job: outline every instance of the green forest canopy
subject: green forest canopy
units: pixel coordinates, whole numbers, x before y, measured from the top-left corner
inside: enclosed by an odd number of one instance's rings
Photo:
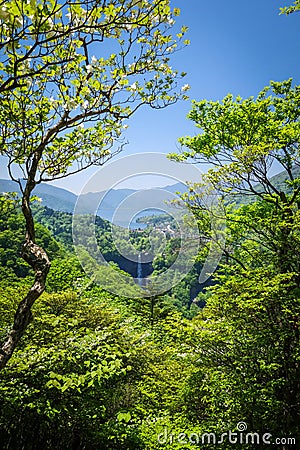
[[[222,445],[225,450],[232,448],[229,430],[244,441],[235,448],[262,448],[264,435],[278,449],[295,448],[300,438],[300,402],[299,325],[300,320],[299,233],[300,181],[299,173],[300,88],[288,80],[280,83],[274,81],[255,98],[241,99],[228,96],[222,101],[194,101],[189,117],[197,127],[197,135],[182,138],[183,152],[171,156],[175,159],[189,158],[213,164],[206,178],[222,196],[224,203],[224,216],[217,219],[225,222],[226,247],[212,286],[199,295],[203,308],[197,310],[182,301],[194,281],[194,276],[165,295],[136,302],[127,297],[111,295],[86,277],[72,252],[72,244],[69,238],[70,215],[35,208],[34,230],[30,230],[31,218],[27,216],[26,195],[21,204],[13,197],[0,196],[0,298],[1,336],[4,341],[9,333],[21,297],[26,298],[40,268],[21,259],[24,232],[29,243],[44,249],[53,261],[50,271],[45,274],[45,291],[31,304],[35,321],[28,321],[13,354],[1,371],[0,388],[0,439],[4,448],[53,449],[142,449],[211,447],[223,433],[228,433]],[[205,259],[209,247],[214,241],[209,222],[209,213],[202,201],[206,180],[199,191],[196,186],[181,198],[195,215],[204,238],[198,258],[200,265]],[[0,104],[9,107],[14,84],[20,80],[12,75],[8,84],[5,80]],[[176,240],[170,241],[167,252],[156,261],[155,270],[164,270],[167,259],[176,256]],[[102,221],[99,225],[99,233],[112,257],[115,251],[109,239],[109,225]],[[270,176],[269,167],[274,160],[281,165],[280,183]],[[136,245],[145,245],[141,238],[136,237]],[[142,8],[147,2],[137,2]]]

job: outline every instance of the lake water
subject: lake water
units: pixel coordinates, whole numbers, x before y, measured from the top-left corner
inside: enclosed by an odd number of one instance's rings
[[[133,230],[138,229],[143,229],[147,228],[147,224],[141,222],[137,222],[138,219],[147,216],[157,215],[166,214],[162,211],[157,209],[148,209],[142,211],[135,215],[133,220],[129,223],[129,228]],[[128,228],[128,222],[123,222],[119,220],[118,220],[116,224],[117,225],[124,228]]]

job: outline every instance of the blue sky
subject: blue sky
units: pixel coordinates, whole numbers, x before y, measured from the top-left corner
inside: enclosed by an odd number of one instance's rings
[[[273,79],[277,81],[293,77],[296,84],[300,84],[300,43],[299,34],[300,14],[296,13],[288,17],[279,15],[279,7],[293,2],[289,0],[227,0],[216,0],[212,2],[201,0],[171,0],[172,6],[181,8],[181,14],[176,22],[189,26],[188,38],[192,41],[190,45],[172,57],[171,64],[173,68],[189,73],[184,81],[192,86],[189,95],[191,99],[221,99],[229,92],[243,97],[254,96]],[[190,107],[190,101],[178,103],[164,110],[158,111],[143,107],[131,119],[125,135],[129,142],[121,156],[125,156],[142,152],[161,152],[166,153],[176,151],[178,137],[187,134],[193,134],[197,131],[190,122],[185,119]],[[95,170],[93,168],[64,180],[57,181],[53,184],[78,193]],[[7,178],[5,169],[1,162],[0,177]]]

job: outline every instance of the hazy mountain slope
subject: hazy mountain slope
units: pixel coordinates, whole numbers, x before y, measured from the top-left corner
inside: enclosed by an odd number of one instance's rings
[[[144,206],[142,196],[138,197],[132,196],[138,191],[131,189],[112,189],[105,192],[92,192],[83,195],[80,210],[81,213],[94,213],[97,211],[98,215],[104,219],[112,221],[115,210],[126,198],[127,200],[124,206],[124,215],[127,215],[125,211],[131,208],[134,210],[143,210]],[[56,211],[69,212],[73,213],[78,196],[67,190],[53,186],[50,184],[42,183],[34,189],[34,195],[38,196],[42,200],[41,205],[52,209]],[[20,190],[18,184],[10,180],[0,179],[0,192],[16,192],[20,194]],[[185,186],[180,182],[160,189],[175,193],[175,192],[184,190]],[[161,206],[159,189],[153,196],[153,208]],[[121,207],[121,215],[122,213],[122,205]],[[101,202],[99,206],[100,199]]]
[[[34,191],[34,195],[38,196],[42,200],[41,204],[57,211],[73,212],[77,197],[75,194],[65,189],[59,188],[46,183],[42,183],[36,187]],[[16,192],[20,195],[20,190],[19,185],[15,182],[8,180],[0,179],[0,192]]]
[[[79,212],[84,213],[97,213],[101,218],[112,221],[116,208],[120,205],[120,222],[122,222],[122,214],[125,222],[128,215],[128,210],[137,211],[143,211],[145,205],[143,195],[134,196],[137,190],[129,189],[112,189],[105,192],[92,192],[83,195]],[[46,206],[56,211],[73,212],[76,203],[78,199],[77,195],[65,189],[56,187],[50,184],[42,183],[34,189],[34,194],[42,199],[41,205]],[[171,193],[182,192],[186,191],[186,186],[180,182],[160,188],[156,191],[151,189],[152,195],[151,214],[155,214],[154,208],[159,209],[162,205],[160,190],[166,191]],[[287,192],[289,188],[285,182],[286,176],[286,172],[282,172],[270,178],[276,188]],[[10,180],[0,179],[0,192],[20,192],[18,184]],[[241,196],[236,196],[236,201],[237,205],[250,202],[255,200],[255,196]],[[295,177],[300,177],[300,167],[295,167],[293,171]],[[150,215],[144,212],[138,215]],[[126,203],[121,204],[126,198]],[[258,184],[258,191],[260,189]]]

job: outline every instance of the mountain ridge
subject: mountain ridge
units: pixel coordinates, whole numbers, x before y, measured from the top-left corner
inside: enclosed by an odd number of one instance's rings
[[[129,206],[138,209],[143,210],[143,203],[139,204],[134,198],[130,199],[130,196],[140,191],[133,189],[111,189],[107,191],[91,192],[79,196],[65,189],[50,185],[51,184],[41,183],[35,187],[34,194],[41,199],[41,205],[57,211],[72,213],[79,198],[83,199],[83,206],[80,210],[81,213],[97,213],[100,217],[106,220],[112,221],[116,209],[126,198],[129,202]],[[20,188],[17,183],[10,180],[0,179],[0,192],[15,192],[20,195],[21,193]],[[162,188],[152,188],[155,190],[165,190],[172,194],[179,190],[187,189],[183,183],[176,183],[173,185],[168,185]],[[157,207],[159,210],[159,195],[157,195],[157,200],[153,199],[153,208]],[[101,201],[101,208],[98,208],[100,199]]]
[[[122,202],[126,200],[123,213],[124,224],[128,215],[125,210],[141,211],[145,216],[145,209],[151,209],[151,215],[155,209],[159,211],[161,202],[159,191],[156,195],[154,191],[162,190],[172,194],[179,192],[186,192],[187,186],[180,182],[162,187],[153,188],[152,204],[150,208],[145,208],[143,202],[143,197],[140,199],[133,195],[142,190],[132,189],[111,189],[106,191],[92,192],[80,195],[77,195],[66,189],[58,187],[45,183],[38,184],[34,191],[34,195],[41,198],[41,204],[56,211],[72,213],[79,198],[81,199],[80,213],[95,213],[103,219],[112,222],[117,208],[121,209],[121,221],[122,219]],[[17,183],[7,179],[0,179],[0,192],[14,192],[21,193],[20,188]],[[282,171],[270,178],[276,187],[282,190],[289,191],[288,185],[285,182],[285,171]],[[252,200],[241,195],[237,200],[237,204],[248,203]],[[300,171],[298,167],[293,168],[294,176],[298,177]],[[139,217],[142,214],[134,214]]]

